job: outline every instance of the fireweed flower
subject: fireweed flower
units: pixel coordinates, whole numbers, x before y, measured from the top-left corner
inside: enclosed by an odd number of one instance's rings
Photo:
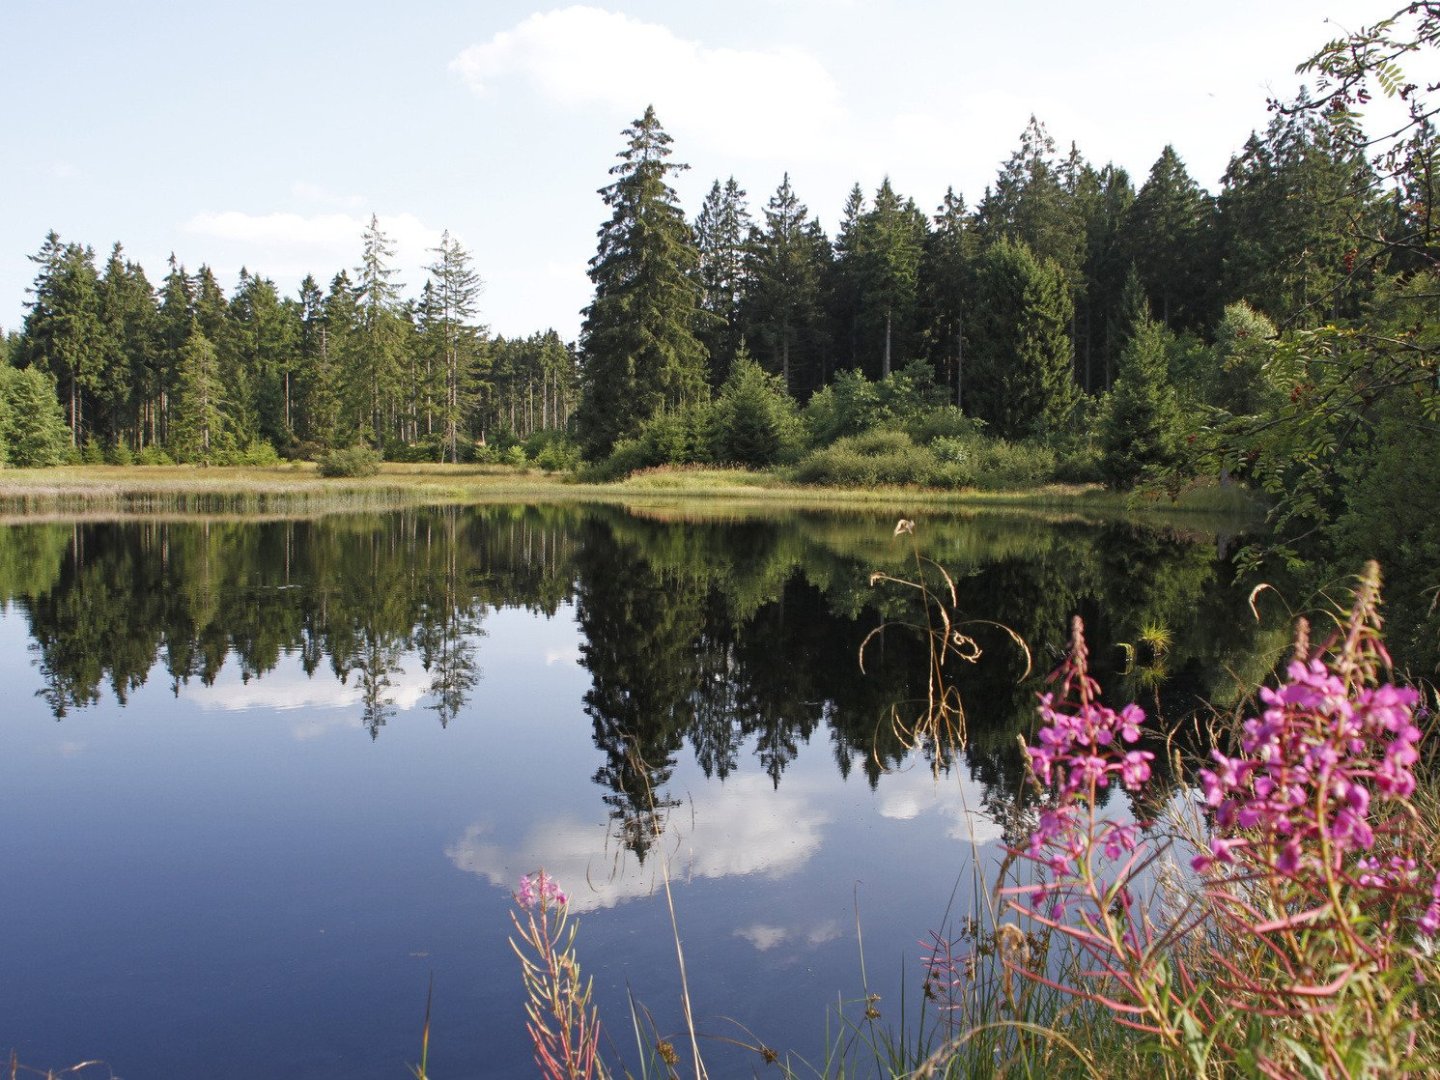
[[[1213,768],[1199,771],[1200,790],[1222,837],[1245,831],[1258,834],[1252,851],[1281,875],[1291,876],[1306,870],[1339,869],[1345,859],[1373,849],[1376,841],[1372,804],[1402,801],[1414,791],[1420,729],[1413,723],[1413,711],[1419,699],[1416,690],[1388,685],[1351,689],[1318,658],[1292,661],[1281,687],[1261,689],[1262,715],[1244,723],[1240,755],[1233,758],[1212,750]],[[1199,856],[1192,863],[1198,871],[1208,869],[1218,857]],[[1364,864],[1362,877],[1375,878],[1371,866]]]

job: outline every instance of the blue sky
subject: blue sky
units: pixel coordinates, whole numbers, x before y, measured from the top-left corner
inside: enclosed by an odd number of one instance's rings
[[[1074,141],[1089,161],[1125,166],[1139,185],[1166,142],[1173,143],[1197,180],[1214,192],[1230,155],[1267,120],[1266,95],[1292,96],[1297,64],[1338,31],[1391,13],[1399,0],[1213,0],[1202,5],[1159,0],[1083,4],[1068,0],[744,0],[540,6],[515,0],[347,3],[259,0],[243,5],[96,0],[2,0],[0,97],[5,103],[5,162],[0,179],[0,327],[19,327],[36,253],[48,229],[95,248],[100,262],[117,239],[158,284],[171,251],[191,270],[208,262],[229,289],[240,266],[273,278],[288,295],[308,270],[322,282],[359,261],[360,231],[373,211],[394,239],[407,296],[417,294],[442,228],[462,239],[486,283],[481,318],[508,336],[552,327],[573,338],[590,291],[585,272],[605,212],[598,196],[627,124],[652,102],[689,170],[676,185],[692,217],[713,179],[736,176],[756,217],[788,169],[797,193],[832,234],[846,193],[857,180],[869,194],[888,173],[896,189],[930,211],[952,185],[974,205],[1034,113],[1063,147]]]

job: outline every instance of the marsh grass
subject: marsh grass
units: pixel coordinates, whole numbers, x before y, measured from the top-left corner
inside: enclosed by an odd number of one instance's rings
[[[100,1060],[89,1060],[61,1069],[49,1069],[33,1067],[20,1062],[17,1051],[12,1049],[8,1059],[6,1075],[9,1080],[38,1077],[48,1080],[60,1080],[65,1077],[78,1077],[82,1080],[99,1080],[102,1076],[107,1080],[120,1080],[108,1064]]]
[[[918,511],[992,510],[1105,520],[1137,515],[1157,524],[1179,528],[1218,524],[1231,531],[1263,514],[1239,489],[1195,488],[1172,500],[1117,495],[1088,484],[1045,484],[1011,491],[933,490],[901,485],[842,488],[796,485],[777,472],[706,466],[665,466],[643,470],[614,483],[583,483],[572,475],[507,465],[384,463],[375,476],[326,478],[310,463],[294,463],[266,467],[157,465],[153,466],[92,465],[0,470],[0,517],[75,516],[95,517],[316,514],[396,509],[420,505],[475,505],[500,502],[610,502],[643,508],[670,505],[698,511],[766,513],[781,509],[871,509],[911,515]]]

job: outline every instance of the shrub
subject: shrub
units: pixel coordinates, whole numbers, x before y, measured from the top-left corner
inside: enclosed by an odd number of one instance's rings
[[[142,448],[136,455],[136,464],[143,466],[166,466],[173,465],[174,461],[166,451],[157,444],[152,443]]]
[[[132,466],[135,462],[135,455],[128,444],[122,441],[111,448],[106,457],[109,463],[118,466]]]
[[[916,446],[907,434],[896,431],[871,431],[864,434],[840,439],[830,446],[815,451],[798,463],[792,477],[800,483],[831,486],[862,487],[881,485],[907,485],[942,486],[955,483],[959,473],[952,469],[947,469],[929,448]]]
[[[503,452],[502,457],[503,463],[512,467],[523,468],[530,464],[523,445],[516,443]]]
[[[318,470],[321,476],[335,478],[356,478],[376,475],[380,470],[380,456],[375,450],[363,445],[356,445],[348,448],[333,450],[323,456],[318,463]]]

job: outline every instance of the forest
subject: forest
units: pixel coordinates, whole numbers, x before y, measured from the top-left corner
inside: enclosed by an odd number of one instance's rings
[[[1392,565],[1435,565],[1437,496],[1426,466],[1440,452],[1432,207],[1436,142],[1426,90],[1406,82],[1393,58],[1430,46],[1423,11],[1332,44],[1300,68],[1315,88],[1272,107],[1270,124],[1243,140],[1212,194],[1168,145],[1142,180],[1058,146],[1035,117],[974,205],[952,189],[929,212],[886,180],[873,193],[854,186],[830,236],[786,176],[758,207],[734,178],[716,179],[693,217],[678,203],[671,140],[651,107],[625,129],[589,273],[594,289],[577,343],[546,329],[514,340],[488,334],[480,315],[481,278],[474,256],[446,232],[419,289],[406,296],[377,218],[358,240],[359,262],[284,297],[264,274],[243,270],[230,296],[207,265],[192,272],[173,255],[158,284],[115,243],[101,266],[93,248],[50,232],[32,257],[36,270],[21,331],[8,335],[0,375],[0,447],[10,465],[183,462],[265,464],[360,446],[391,460],[532,463],[607,479],[649,466],[710,463],[779,468],[798,483],[1023,488],[1060,480],[1175,493],[1194,483],[1243,484],[1271,498],[1276,550],[1294,560],[1315,551]],[[1408,120],[1383,140],[1367,136],[1360,113],[1381,93],[1408,107]]]

